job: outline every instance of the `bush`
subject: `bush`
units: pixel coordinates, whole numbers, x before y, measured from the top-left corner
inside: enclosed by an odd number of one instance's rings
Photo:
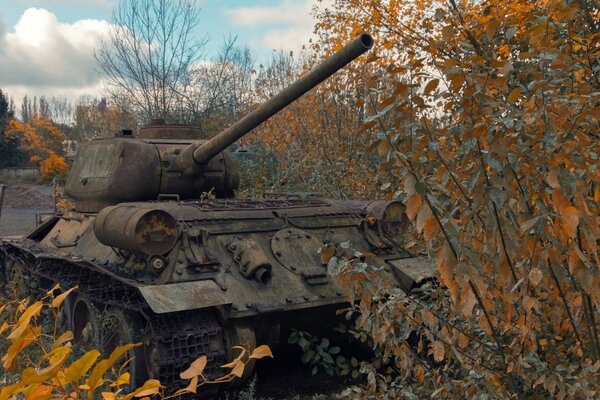
[[[140,387],[129,390],[130,376],[126,367],[131,360],[122,360],[130,349],[141,344],[129,344],[116,348],[108,358],[103,359],[99,350],[93,349],[80,356],[76,354],[71,343],[73,339],[72,333],[68,331],[63,333],[58,332],[59,316],[62,303],[75,288],[67,290],[58,295],[60,287],[57,285],[39,300],[35,301],[29,299],[10,301],[0,307],[0,315],[3,321],[0,327],[0,334],[5,341],[6,346],[1,347],[2,353],[1,361],[9,382],[0,392],[0,399],[8,399],[17,396],[25,396],[28,400],[53,399],[88,399],[100,394],[104,400],[129,400],[135,398],[148,399],[155,394],[167,399],[166,390],[157,379],[149,379]],[[222,367],[230,371],[214,381],[209,381],[203,373],[208,359],[203,355],[193,362],[187,370],[181,373],[181,378],[190,382],[185,389],[178,390],[175,394],[196,393],[199,387],[209,384],[226,383],[242,377],[245,367],[249,360],[272,356],[269,346],[259,346],[250,353],[246,349],[239,347],[240,353],[236,359]]]

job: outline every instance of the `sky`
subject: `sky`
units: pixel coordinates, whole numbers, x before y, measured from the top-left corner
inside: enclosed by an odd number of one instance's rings
[[[95,68],[93,53],[96,44],[109,30],[112,11],[119,0],[0,0],[0,89],[12,96],[18,105],[24,95],[35,96],[67,96],[73,100],[82,95],[100,95],[102,87],[100,77]],[[268,59],[274,50],[297,51],[308,42],[312,35],[314,22],[309,12],[318,0],[197,0],[201,10],[198,38],[208,34],[211,39],[205,51],[207,59],[214,55],[226,36],[233,35],[238,37],[238,42],[250,47],[259,62]]]

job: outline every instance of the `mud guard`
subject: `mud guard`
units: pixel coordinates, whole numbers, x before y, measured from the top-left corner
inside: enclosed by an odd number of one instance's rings
[[[419,286],[426,281],[437,279],[437,269],[435,263],[426,257],[416,257],[414,258],[408,258],[392,260],[388,261],[400,283],[403,290],[408,293],[412,289]]]
[[[174,284],[140,286],[138,289],[152,310],[155,314],[160,314],[176,312],[211,307],[224,306],[228,308],[231,306],[232,302],[223,295],[222,291],[216,283],[210,280],[202,281],[186,282]]]

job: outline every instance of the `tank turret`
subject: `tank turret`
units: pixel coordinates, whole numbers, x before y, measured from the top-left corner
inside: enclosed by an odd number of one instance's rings
[[[239,139],[372,47],[374,41],[369,34],[363,34],[302,77],[228,128],[209,140],[201,140],[199,129],[190,126],[166,124],[161,120],[155,120],[148,126],[141,129],[138,135],[134,136],[132,131],[124,130],[110,138],[99,138],[81,146],[66,184],[65,193],[74,200],[78,212],[97,212],[105,207],[125,202],[155,200],[160,197],[179,199],[197,199],[205,192],[211,191],[219,198],[232,197],[239,184],[239,175],[236,163],[227,148]]]

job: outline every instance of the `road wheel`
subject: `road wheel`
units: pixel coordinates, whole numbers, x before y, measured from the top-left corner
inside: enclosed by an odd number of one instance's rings
[[[101,347],[105,357],[108,357],[114,350],[123,345],[139,343],[143,341],[144,335],[144,324],[142,318],[136,314],[117,308],[110,308],[103,314],[100,331]],[[129,350],[117,363],[117,368],[129,360],[131,360],[123,372],[130,372],[130,387],[138,387],[143,384],[148,377],[144,352],[144,346],[140,345]]]
[[[84,295],[78,293],[73,304],[72,318],[71,316],[72,331],[75,343],[84,351],[95,349],[100,349],[99,329],[100,319],[100,313],[95,305]]]

